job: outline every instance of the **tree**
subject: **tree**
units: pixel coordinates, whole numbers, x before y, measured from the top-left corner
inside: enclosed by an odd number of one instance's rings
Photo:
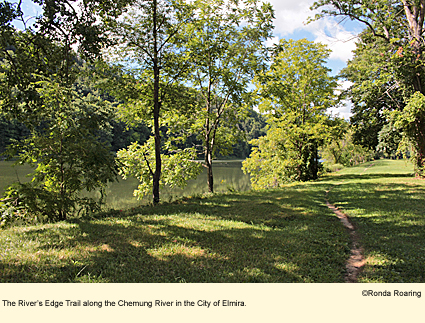
[[[48,40],[28,31],[24,32],[15,31],[13,35],[13,50],[9,50],[3,58],[2,71],[6,77],[1,90],[3,94],[2,111],[7,118],[20,120],[30,132],[29,137],[11,144],[7,152],[10,157],[17,157],[20,164],[26,163],[34,166],[33,180],[29,183],[17,183],[7,191],[7,198],[17,201],[30,215],[46,217],[52,220],[63,220],[72,212],[80,208],[93,209],[99,206],[93,199],[82,199],[78,194],[82,189],[91,190],[104,185],[116,177],[116,168],[114,159],[107,146],[98,139],[98,131],[107,125],[111,110],[105,102],[97,97],[85,95],[74,86],[67,86],[60,76],[52,75],[49,70],[54,69],[62,60],[60,47],[50,44]],[[36,45],[30,41],[39,36]],[[47,50],[50,55],[41,55]],[[68,80],[75,75],[67,75]]]
[[[288,40],[282,40],[274,49],[273,59],[270,68],[266,74],[258,77],[256,83],[259,96],[261,101],[259,107],[260,111],[266,113],[269,126],[266,136],[252,142],[254,146],[252,154],[243,164],[244,171],[250,173],[253,188],[277,186],[289,181],[304,181],[317,178],[319,169],[318,156],[318,148],[329,132],[327,122],[329,118],[325,110],[336,103],[334,91],[337,85],[334,77],[328,75],[330,70],[323,65],[329,54],[329,50],[323,45],[310,42],[303,39],[298,41]]]
[[[354,135],[353,126],[344,119],[337,118],[333,118],[328,121],[329,131],[328,137],[326,139],[324,144],[320,150],[320,154],[325,168],[330,171],[334,171],[339,169],[343,166],[350,167],[366,161],[370,159],[370,151],[369,149],[355,143],[353,139]]]
[[[126,79],[132,81],[118,84],[120,93],[115,93],[124,101],[121,107],[129,122],[136,116],[147,120],[153,130],[155,159],[154,168],[148,167],[150,173],[152,177],[152,190],[154,205],[160,201],[160,182],[162,169],[161,142],[161,118],[163,110],[167,108],[165,101],[173,98],[169,95],[174,83],[180,80],[186,69],[177,45],[179,41],[178,37],[184,25],[191,20],[192,7],[183,1],[163,1],[159,0],[143,1],[133,1],[119,20],[107,20],[106,23],[116,44],[116,53],[122,63],[126,61],[130,67],[132,76]],[[169,103],[168,108],[173,108]]]
[[[423,126],[425,122],[425,96],[419,92],[415,92],[409,100],[402,111],[394,111],[390,112],[390,117],[393,122],[395,127],[403,130],[403,135],[401,141],[401,145],[399,145],[399,152],[405,153],[408,150],[409,146],[413,146],[414,151],[416,151],[416,156],[413,156],[415,162],[417,174],[425,174],[425,165],[422,164],[425,159],[425,156],[423,152],[423,147],[425,147],[425,134],[420,126]]]
[[[329,120],[329,125],[330,133],[328,138],[326,144],[320,151],[321,157],[324,161],[325,165],[330,166],[330,165],[339,164],[343,165],[345,160],[345,156],[347,152],[351,147],[348,147],[350,141],[348,140],[350,137],[347,138],[347,134],[350,127],[349,123],[341,118],[337,117]]]
[[[42,122],[37,129],[33,130],[30,137],[13,145],[8,152],[10,157],[17,156],[20,164],[27,163],[34,167],[33,178],[30,183],[19,183],[11,187],[7,193],[7,197],[19,201],[19,205],[27,210],[29,214],[46,217],[51,220],[64,220],[70,214],[81,209],[88,211],[99,210],[99,202],[89,198],[83,198],[78,194],[83,190],[90,191],[97,188],[103,188],[106,183],[112,181],[116,178],[117,171],[114,158],[107,145],[99,140],[99,130],[103,127],[107,126],[112,110],[105,101],[99,100],[95,97],[81,95],[76,88],[72,90],[47,81],[40,85],[40,97],[43,101],[43,108],[47,116],[43,117]]]
[[[230,152],[238,137],[238,122],[247,116],[248,85],[253,76],[265,64],[266,54],[263,42],[271,36],[273,14],[273,10],[270,4],[257,1],[214,1],[196,1],[196,18],[192,24],[188,25],[185,30],[184,48],[190,67],[190,83],[199,92],[199,98],[202,102],[202,109],[197,112],[193,132],[198,133],[203,142],[204,165],[207,169],[207,185],[210,192],[214,191],[212,160],[217,153],[224,155]]]
[[[99,204],[94,200],[81,198],[78,193],[84,189],[90,190],[104,186],[107,182],[115,179],[117,172],[115,161],[106,144],[100,140],[99,131],[107,126],[111,115],[111,107],[100,97],[81,92],[77,84],[84,69],[81,65],[81,59],[92,60],[107,41],[96,20],[96,12],[101,13],[106,4],[101,1],[87,1],[80,3],[78,11],[71,1],[37,1],[43,8],[43,14],[36,18],[36,24],[28,27],[20,6],[22,2],[12,5],[6,2],[1,8],[1,19],[5,22],[0,29],[0,77],[2,81],[0,88],[0,111],[7,119],[21,121],[30,132],[29,137],[12,145],[8,152],[10,157],[17,157],[19,163],[29,163],[35,167],[32,182],[24,184],[17,183],[7,191],[8,197],[32,215],[46,217],[52,220],[64,220],[71,212],[82,208],[91,209],[98,208]],[[11,24],[14,19],[18,19],[23,22],[25,30],[16,30]],[[72,47],[78,47],[79,59]],[[96,6],[100,11],[93,11]]]
[[[382,153],[385,157],[390,158],[394,158],[398,156],[396,155],[402,156],[399,153],[399,148],[402,137],[401,132],[400,134],[400,129],[396,128],[393,122],[388,122],[390,123],[384,125],[378,134],[378,139],[379,141],[376,150],[380,153]],[[406,156],[406,152],[405,153]]]
[[[352,84],[345,94],[353,102],[352,113],[350,119],[351,123],[354,127],[354,131],[353,135],[354,143],[359,144],[370,150],[376,150],[378,143],[378,134],[381,130],[388,122],[387,118],[384,112],[402,108],[404,105],[403,98],[403,94],[398,84],[394,79],[394,67],[389,64],[391,54],[393,55],[389,44],[380,39],[376,40],[370,31],[366,30],[359,35],[359,41],[355,50],[353,59],[348,61],[347,66],[341,71],[340,76],[352,83]]]
[[[393,72],[392,82],[385,90],[387,94],[395,88],[402,94],[403,106],[397,107],[398,112],[403,110],[405,105],[412,101],[416,101],[417,97],[416,92],[425,93],[424,41],[425,0],[413,1],[409,0],[393,1],[376,1],[368,0],[364,1],[352,0],[320,0],[313,5],[312,9],[322,8],[321,13],[316,16],[316,20],[326,15],[339,16],[364,23],[369,30],[370,38],[370,43],[386,43],[387,53],[381,53],[385,59],[381,66]],[[424,116],[418,115],[414,122],[415,136],[407,136],[414,141],[416,174],[424,177],[425,155],[425,124],[421,121]],[[413,129],[406,123],[399,124],[409,128],[402,129],[405,135]],[[370,83],[375,81],[371,78]]]

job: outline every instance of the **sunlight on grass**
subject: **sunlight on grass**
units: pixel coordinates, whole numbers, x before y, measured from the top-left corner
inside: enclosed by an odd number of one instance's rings
[[[360,236],[366,259],[366,265],[360,277],[360,282],[425,282],[425,258],[420,250],[424,250],[425,242],[425,181],[412,177],[413,169],[412,165],[402,160],[393,161],[387,160],[370,162],[365,171],[360,171],[357,177],[350,176],[355,174],[354,169],[345,169],[338,174],[339,178],[343,180],[343,184],[335,185],[329,195],[331,202],[341,209],[350,217],[355,225]]]
[[[347,256],[346,233],[339,224],[321,204],[299,202],[295,197],[301,194],[295,189],[289,191],[272,191],[225,194],[187,200],[183,203],[178,202],[123,212],[119,212],[116,216],[109,216],[88,220],[81,219],[70,223],[61,223],[4,229],[0,234],[2,243],[16,248],[6,256],[2,256],[1,266],[9,268],[0,275],[2,281],[49,282],[174,282],[178,281],[193,282],[273,282],[342,281],[343,275],[341,269]],[[334,249],[325,249],[319,240],[330,240],[332,245],[340,246]],[[309,194],[323,194],[318,187]],[[284,270],[275,264],[286,263]],[[19,251],[19,259],[12,257]],[[329,270],[330,262],[335,265]],[[314,273],[310,266],[314,264]]]
[[[167,259],[170,257],[176,255],[183,256],[189,258],[206,257],[206,253],[204,249],[194,246],[189,247],[185,245],[177,244],[177,240],[176,240],[171,243],[152,250],[147,249],[148,254],[160,260],[170,260],[173,258]]]
[[[423,207],[425,200],[425,183],[410,176],[410,169],[398,161],[376,161],[369,165],[344,170],[315,182],[299,183],[280,189],[199,196],[156,206],[144,206],[127,210],[106,212],[91,218],[72,219],[68,222],[4,228],[0,232],[0,282],[209,282],[344,282],[345,263],[350,254],[349,234],[325,204],[325,191],[331,189],[329,199],[350,216],[355,224],[365,251],[367,264],[360,278],[361,282],[424,282],[425,246],[425,223]]]

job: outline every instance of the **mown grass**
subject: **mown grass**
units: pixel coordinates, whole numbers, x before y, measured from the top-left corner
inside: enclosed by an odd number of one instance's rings
[[[425,180],[413,178],[412,167],[404,161],[379,160],[354,168],[342,170],[335,178],[336,184],[329,194],[330,201],[345,212],[351,219],[359,233],[366,260],[366,265],[359,278],[360,282],[400,283],[405,282],[425,282]]]
[[[75,221],[24,227],[11,227],[0,232],[0,282],[258,282],[343,282],[344,264],[349,252],[347,233],[324,204],[324,186],[319,183],[310,186],[299,185],[280,190],[242,193],[222,194],[186,199],[178,202],[151,207],[147,206],[127,211],[110,213],[95,219],[79,219]]]
[[[325,191],[332,187],[328,198],[352,217],[361,236],[368,263],[360,279],[365,282],[424,282],[424,213],[423,209],[425,182],[411,177],[411,169],[396,161],[376,161],[372,167],[366,169],[367,165],[348,169],[319,181],[286,186],[282,189],[211,195],[189,198],[172,203],[104,213],[92,218],[78,219],[52,224],[10,227],[0,231],[0,282],[254,282],[344,282],[345,263],[350,254],[349,234],[325,204]]]

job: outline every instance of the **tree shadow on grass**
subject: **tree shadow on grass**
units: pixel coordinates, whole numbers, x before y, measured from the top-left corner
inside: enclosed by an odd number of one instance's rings
[[[349,180],[369,180],[383,178],[414,178],[414,174],[412,173],[400,173],[402,174],[396,173],[363,173],[359,174],[335,174],[331,176],[327,176],[322,179],[325,180],[330,180],[328,179],[340,181]]]
[[[169,215],[179,213],[198,213],[212,217],[218,217],[226,220],[239,221],[249,224],[264,225],[272,228],[277,227],[286,227],[288,223],[304,215],[319,216],[329,217],[332,213],[327,209],[325,201],[325,190],[329,184],[321,183],[317,183],[314,190],[311,191],[302,186],[298,187],[294,187],[284,191],[280,189],[273,189],[262,191],[257,191],[245,192],[242,194],[235,193],[211,196],[205,199],[201,198],[197,198],[186,201],[177,201],[173,203],[164,205],[159,208],[153,208],[147,207],[141,210],[142,215],[148,215],[160,213],[162,215]],[[316,219],[308,217],[304,219],[312,219],[314,222]]]
[[[274,266],[271,253],[265,250],[260,238],[251,236],[258,230],[244,229],[207,232],[167,225],[165,221],[160,220],[156,224],[166,227],[166,235],[145,234],[138,232],[140,228],[135,229],[113,224],[81,223],[79,227],[84,234],[66,242],[66,245],[56,242],[43,244],[40,249],[47,253],[60,249],[80,247],[72,257],[63,262],[45,258],[43,262],[9,265],[8,270],[2,270],[2,282],[70,282],[96,280],[108,282],[122,283],[135,282],[139,283],[158,282],[265,282],[269,281],[302,282],[302,277]],[[92,232],[102,232],[105,236],[101,238]],[[60,236],[66,235],[68,230],[62,228]],[[90,248],[89,252],[81,252],[85,245]],[[28,237],[33,234],[28,232]],[[259,261],[260,256],[264,261]]]
[[[341,184],[334,188],[331,193],[331,200],[351,217],[352,221],[358,229],[368,263],[360,278],[364,281],[371,281],[392,283],[401,282],[425,282],[425,259],[424,255],[425,247],[425,185],[416,184],[412,182],[375,183],[365,182]]]
[[[382,212],[396,214],[413,214],[423,218],[425,215],[425,186],[412,183],[374,183],[360,182],[356,183],[351,182],[349,183],[342,183],[335,187],[330,194],[336,205],[340,204],[345,210],[364,209],[367,214],[372,214]]]
[[[58,228],[42,234],[36,230],[28,230],[23,234],[25,239],[39,239],[40,249],[44,254],[43,262],[29,261],[25,264],[10,265],[8,272],[3,276],[2,281],[41,282],[63,282],[92,281],[121,283],[126,282],[277,282],[342,282],[348,250],[346,233],[331,214],[322,212],[324,207],[311,202],[312,198],[295,190],[282,196],[282,192],[253,193],[247,197],[234,194],[203,199],[193,199],[184,204],[165,205],[152,208],[146,207],[117,218],[108,218],[86,221],[75,221],[72,226]],[[307,208],[294,198],[301,194],[310,202]],[[321,187],[315,194],[319,199]]]

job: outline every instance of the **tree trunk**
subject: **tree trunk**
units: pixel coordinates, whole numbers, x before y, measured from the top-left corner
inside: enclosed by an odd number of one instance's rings
[[[67,215],[66,212],[65,205],[65,201],[67,198],[66,193],[65,172],[65,167],[64,163],[62,159],[63,155],[63,136],[60,140],[59,156],[60,162],[60,187],[59,191],[60,201],[59,211],[58,213],[60,222],[61,221],[66,220]]]
[[[158,60],[157,27],[157,2],[158,1],[154,0],[153,5],[153,27],[154,49],[153,65],[154,75],[154,109],[153,113],[154,121],[154,129],[155,151],[155,159],[156,163],[155,170],[153,176],[153,203],[156,204],[160,202],[159,188],[161,173],[161,157],[160,153],[161,149],[161,142],[159,124],[160,104],[159,91],[159,87],[160,69]]]
[[[317,143],[315,142],[313,142],[312,150],[311,154],[311,165],[312,179],[314,180],[318,179],[318,172],[319,168],[318,161],[318,150]]]
[[[298,157],[297,155],[298,162],[297,160],[298,165],[296,167],[296,172],[298,177],[297,180],[299,181],[303,181],[303,170],[304,158],[303,147],[303,143],[299,141],[297,141],[296,145],[298,152]]]
[[[208,115],[205,122],[205,155],[204,157],[205,161],[205,165],[207,168],[207,183],[209,193],[214,193],[213,175],[212,164],[212,153],[214,145],[214,132],[210,132],[213,130],[210,124],[211,121]],[[207,112],[210,113],[211,111],[211,95],[210,90],[208,93]]]
[[[417,65],[417,63],[422,57],[422,37],[423,27],[425,16],[425,5],[424,0],[421,0],[418,7],[415,5],[410,5],[407,0],[403,0],[404,9],[406,17],[408,21],[409,27],[409,37],[411,42],[412,50],[414,55],[412,64]],[[422,66],[418,66],[413,69],[413,84],[414,90],[423,93],[423,88],[422,84],[421,79]]]
[[[417,3],[412,4],[406,0],[402,0],[406,17],[409,25],[409,33],[412,49],[414,55],[412,64],[416,66],[413,71],[413,84],[414,90],[425,94],[424,87],[423,88],[421,77],[423,73],[423,66],[416,64],[422,59],[423,53],[422,49],[423,35],[422,37],[425,18],[425,1],[421,0]],[[425,177],[425,131],[424,118],[418,118],[416,121],[417,138],[416,139],[417,143],[416,170],[417,175],[421,177]]]
[[[161,141],[159,127],[159,115],[160,105],[158,99],[158,93],[159,83],[155,79],[154,90],[154,128],[155,150],[155,170],[153,176],[153,203],[156,204],[160,202],[159,188],[161,173],[161,153],[160,155],[161,147]]]
[[[416,129],[417,135],[416,139],[417,143],[417,148],[416,146],[417,152],[415,169],[416,175],[417,175],[423,178],[425,177],[425,117],[423,118],[417,118],[416,121]]]
[[[215,192],[214,191],[213,175],[212,162],[212,153],[210,149],[209,148],[205,155],[205,162],[207,169],[207,179],[208,191],[211,193]]]

